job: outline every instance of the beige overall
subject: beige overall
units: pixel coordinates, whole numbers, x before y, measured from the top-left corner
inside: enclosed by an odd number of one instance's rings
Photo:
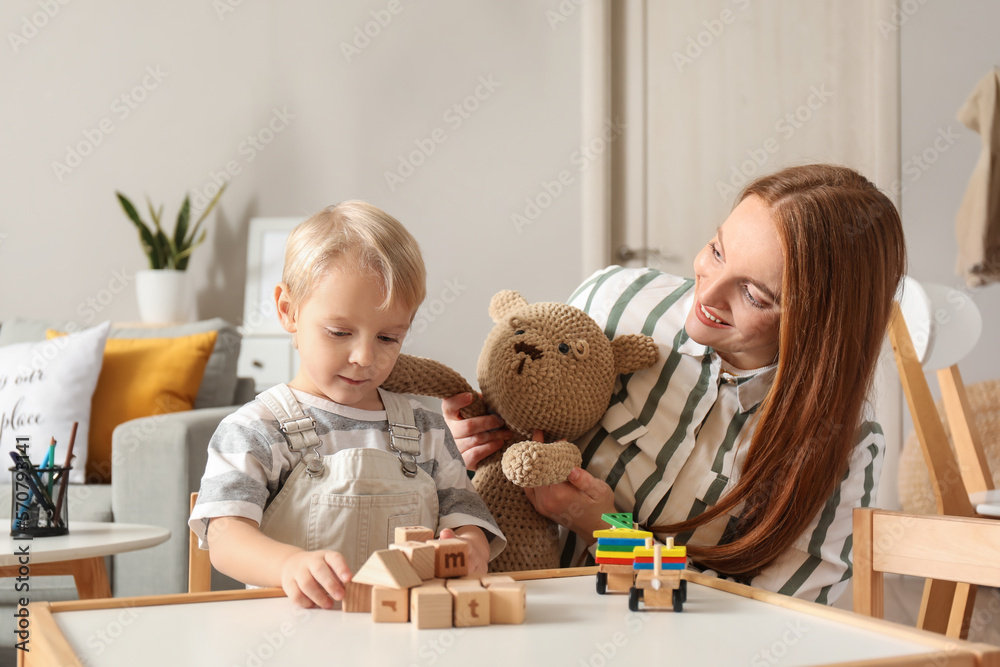
[[[270,505],[265,509],[260,526],[261,531],[273,539],[309,550],[327,549],[342,553],[352,572],[356,572],[373,551],[387,548],[392,543],[396,526],[427,526],[436,532],[438,521],[437,489],[432,478],[415,463],[419,453],[419,436],[411,407],[405,398],[379,389],[389,425],[390,451],[362,448],[347,449],[331,455],[318,455],[320,443],[313,420],[306,415],[286,385],[280,385],[267,390],[258,397],[275,416],[291,450],[301,458]]]

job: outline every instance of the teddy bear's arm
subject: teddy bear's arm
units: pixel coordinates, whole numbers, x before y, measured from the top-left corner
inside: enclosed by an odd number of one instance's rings
[[[395,393],[429,396],[443,399],[465,392],[473,392],[473,403],[460,411],[462,417],[467,418],[481,415],[486,412],[481,398],[458,372],[435,360],[404,354],[400,354],[391,373],[382,384],[382,388]]]
[[[542,443],[528,440],[511,445],[504,453],[502,461],[503,472],[512,483],[522,487],[534,487],[563,482],[567,479],[570,472],[582,463],[582,454],[575,444],[565,441]]]

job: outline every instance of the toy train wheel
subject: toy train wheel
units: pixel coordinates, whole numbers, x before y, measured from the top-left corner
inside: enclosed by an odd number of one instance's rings
[[[630,611],[637,612],[639,609],[639,601],[642,597],[642,590],[632,586],[629,590],[629,601],[628,603]]]
[[[607,573],[603,572],[598,572],[596,576],[597,576],[596,585],[596,590],[598,594],[603,595],[606,593],[607,587]]]
[[[679,585],[679,589],[681,593],[682,602],[686,603],[687,599],[687,580],[682,579]]]
[[[674,589],[672,593],[672,597],[673,607],[674,612],[683,612],[684,595],[680,589]]]

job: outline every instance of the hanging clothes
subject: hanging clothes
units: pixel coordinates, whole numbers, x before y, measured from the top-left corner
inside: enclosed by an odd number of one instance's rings
[[[958,112],[957,118],[970,129],[981,134],[982,150],[957,213],[956,226],[958,249],[957,272],[971,288],[1000,280],[1000,117],[1000,103],[1000,68],[996,68],[977,83],[975,88]]]

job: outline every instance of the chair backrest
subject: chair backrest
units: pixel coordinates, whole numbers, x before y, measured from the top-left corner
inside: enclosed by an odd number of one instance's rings
[[[894,307],[889,329],[890,340],[910,412],[926,462],[939,513],[963,516],[972,516],[974,512],[963,481],[958,461],[951,449],[927,382],[901,311],[897,303]]]
[[[1000,521],[970,517],[922,516],[871,508],[854,509],[853,542],[854,550],[853,592],[855,612],[882,618],[884,610],[883,573],[894,573],[956,583],[1000,587]],[[962,610],[954,610],[945,634],[959,639],[963,631]]]
[[[194,532],[189,530],[189,562],[188,593],[207,592],[211,590],[211,564],[209,552],[199,548],[198,539]],[[189,511],[193,511],[198,496],[197,492],[191,494]]]

